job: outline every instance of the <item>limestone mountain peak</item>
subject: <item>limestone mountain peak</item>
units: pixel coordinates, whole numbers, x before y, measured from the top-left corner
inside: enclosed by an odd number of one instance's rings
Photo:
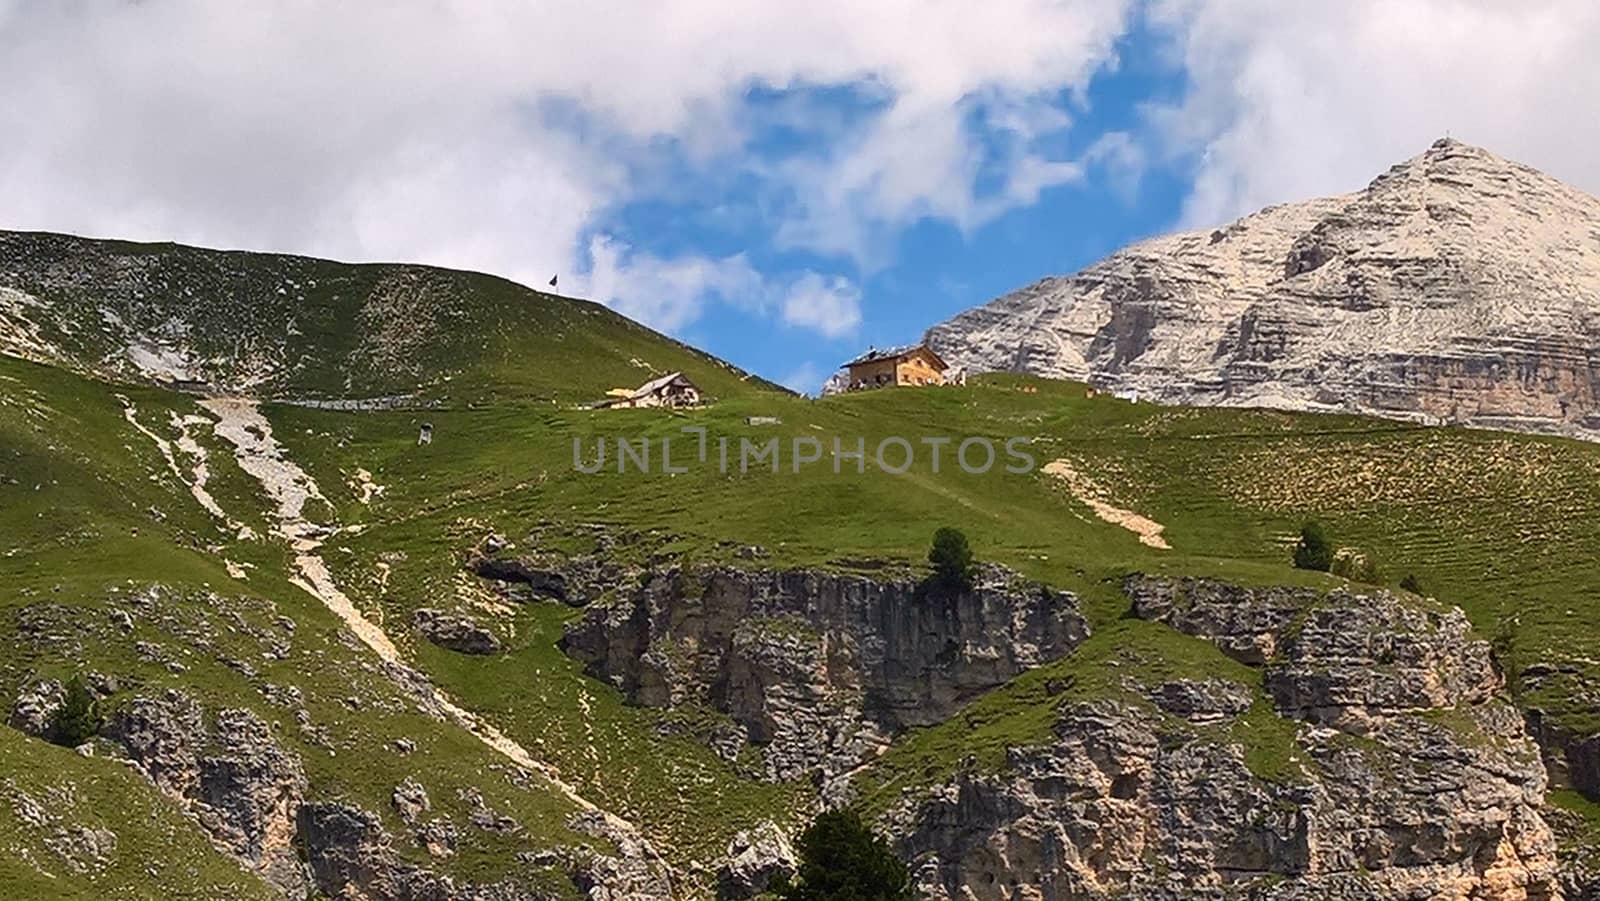
[[[1046,279],[930,329],[928,342],[949,361],[973,371],[1006,370],[1086,380],[1161,402],[1354,412],[1429,422],[1448,422],[1600,438],[1600,200],[1492,151],[1446,137],[1350,194],[1272,206],[1213,230],[1175,233],[1135,244],[1069,277]]]

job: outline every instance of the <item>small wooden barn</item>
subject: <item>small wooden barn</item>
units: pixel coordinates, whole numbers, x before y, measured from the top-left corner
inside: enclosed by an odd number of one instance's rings
[[[596,406],[607,408],[663,407],[676,408],[697,406],[702,402],[702,396],[697,386],[681,372],[672,372],[647,382],[634,389],[611,389],[607,398],[599,402]]]

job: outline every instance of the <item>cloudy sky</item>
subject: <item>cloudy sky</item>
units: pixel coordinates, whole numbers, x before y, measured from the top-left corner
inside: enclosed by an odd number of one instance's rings
[[[489,271],[537,285],[559,272],[563,293],[590,297],[770,377],[810,390],[857,348],[915,339],[927,325],[1047,274],[1069,272],[1134,239],[1186,226],[1211,225],[1269,203],[1352,190],[1447,132],[1600,193],[1600,4],[1590,0],[988,0],[658,0],[569,2],[468,0],[375,4],[303,0],[242,4],[190,0],[48,3],[0,0],[0,226],[370,260],[410,260]]]

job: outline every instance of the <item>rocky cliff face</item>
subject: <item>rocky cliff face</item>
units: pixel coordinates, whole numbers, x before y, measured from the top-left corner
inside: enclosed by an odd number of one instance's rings
[[[224,709],[210,716],[194,698],[172,688],[160,695],[132,697],[106,725],[104,735],[114,752],[180,805],[195,820],[214,846],[232,855],[287,898],[338,897],[391,901],[422,899],[481,901],[533,901],[558,896],[551,889],[512,879],[483,884],[465,883],[408,861],[377,813],[342,801],[311,799],[300,760],[280,746],[271,727],[250,710]],[[595,853],[590,847],[547,853],[526,862],[566,872],[577,890],[598,901],[621,897],[658,899],[673,897],[672,887],[654,852],[616,829],[603,817],[581,812],[568,824],[575,832],[594,837],[616,849],[614,854]],[[454,854],[455,826],[444,818],[423,819],[429,805],[425,790],[411,779],[395,788],[394,805],[401,819],[414,830],[414,842],[434,858]],[[48,722],[59,699],[60,683],[41,683],[19,698],[15,710],[42,710],[41,722]],[[482,807],[471,826],[514,833],[521,826]],[[13,716],[12,725],[41,736],[46,732],[28,729],[29,721]]]
[[[1046,279],[932,328],[926,340],[949,361],[975,371],[1015,371],[1088,381],[1156,402],[1345,412],[1600,438],[1600,201],[1526,166],[1503,160],[1484,150],[1447,139],[1381,175],[1360,193],[1266,208],[1220,229],[1173,234],[1132,246],[1072,276]]]
[[[137,697],[112,721],[110,732],[135,766],[164,792],[180,800],[195,816],[215,844],[229,851],[290,897],[303,897],[309,889],[309,880],[295,850],[296,817],[308,786],[299,761],[281,751],[266,723],[248,710],[223,710],[208,730],[198,703],[173,689],[160,697]]]
[[[641,704],[663,707],[695,702],[728,714],[737,729],[722,742],[724,754],[733,758],[747,740],[763,749],[765,776],[779,780],[820,773],[826,793],[842,788],[842,778],[898,729],[942,721],[978,695],[1032,667],[1068,654],[1089,632],[1073,595],[1025,582],[997,568],[985,569],[972,590],[955,593],[927,592],[911,579],[879,579],[806,570],[780,571],[719,568],[692,570],[670,568],[648,573],[613,602],[592,607],[565,635],[565,651]]]
[[[1203,581],[1135,578],[1127,586],[1138,615],[1214,641],[1225,652],[1259,670],[1264,688],[1293,731],[1265,771],[1246,751],[1237,720],[1256,687],[1196,682],[1128,684],[1128,698],[1065,703],[1050,744],[1012,750],[1000,773],[962,772],[922,797],[906,799],[884,818],[930,898],[1254,897],[1269,898],[1558,898],[1556,842],[1541,813],[1546,776],[1518,713],[1496,694],[1500,686],[1485,644],[1470,637],[1460,613],[1421,610],[1391,595],[1273,589],[1253,590]]]

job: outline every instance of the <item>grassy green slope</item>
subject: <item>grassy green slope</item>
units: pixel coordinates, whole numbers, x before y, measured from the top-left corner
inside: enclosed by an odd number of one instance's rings
[[[281,742],[304,762],[312,798],[347,801],[380,813],[393,834],[406,834],[388,803],[393,787],[409,776],[423,782],[438,813],[465,823],[470,807],[458,792],[478,788],[488,804],[529,827],[515,849],[489,834],[465,829],[457,856],[440,863],[402,842],[400,853],[466,879],[493,879],[516,871],[543,882],[555,877],[519,864],[510,850],[535,850],[580,840],[564,826],[573,804],[540,781],[516,778],[508,763],[462,732],[423,713],[383,675],[371,657],[341,636],[339,623],[320,603],[287,581],[284,548],[270,538],[240,540],[205,513],[170,473],[151,441],[126,422],[118,393],[134,402],[141,422],[160,435],[166,410],[193,412],[193,400],[146,389],[114,389],[49,368],[0,357],[0,586],[0,640],[9,650],[0,663],[0,694],[9,699],[30,680],[93,671],[115,675],[122,687],[108,702],[111,710],[131,697],[178,687],[213,713],[224,708],[249,708],[273,726]],[[26,879],[48,879],[52,894],[98,896],[110,886],[140,886],[129,868],[143,856],[175,861],[148,882],[215,897],[203,885],[244,876],[236,865],[208,850],[203,837],[165,808],[146,816],[109,809],[108,797],[142,798],[152,793],[143,779],[122,764],[79,763],[74,753],[7,730],[0,772],[33,793],[73,796],[85,823],[102,822],[119,835],[119,854],[105,873],[78,872],[53,856],[35,854]],[[261,523],[253,483],[213,446],[211,488],[229,513]],[[38,844],[39,836],[0,816],[0,841]],[[131,611],[135,629],[127,635],[114,626],[112,610]],[[230,577],[223,561],[249,566],[247,582]],[[395,753],[400,738],[415,744],[409,755]],[[297,708],[309,714],[308,728],[299,727]],[[304,701],[283,702],[293,689]]]
[[[549,298],[487,276],[118,244],[112,257],[144,259],[169,294],[230,285],[237,307],[198,304],[189,321],[244,343],[267,342],[283,315],[296,321],[274,396],[420,394],[428,403],[401,410],[344,412],[276,402],[263,408],[290,457],[316,478],[332,507],[312,515],[345,526],[322,550],[342,589],[441,687],[550,764],[587,798],[635,821],[679,864],[710,862],[735,831],[770,816],[794,822],[812,796],[807,784],[770,785],[716,756],[695,734],[712,712],[640,710],[582,672],[555,647],[570,610],[549,604],[504,608],[461,568],[461,553],[492,530],[511,536],[522,550],[590,551],[594,522],[633,538],[615,553],[723,561],[744,545],[765,546],[769,565],[918,567],[936,526],[961,526],[980,555],[1080,594],[1098,634],[1076,655],[1003,687],[948,724],[907,737],[863,783],[869,805],[944,773],[970,753],[987,762],[1048,734],[1054,707],[1037,703],[1047,681],[1070,681],[1074,698],[1121,692],[1095,675],[1111,660],[1125,673],[1225,673],[1232,665],[1205,643],[1124,616],[1120,578],[1131,570],[1210,576],[1252,583],[1338,584],[1335,578],[1290,569],[1287,543],[1304,517],[1319,517],[1337,540],[1375,556],[1390,582],[1411,571],[1444,601],[1461,605],[1518,669],[1555,663],[1556,675],[1521,681],[1521,696],[1576,730],[1598,729],[1591,700],[1600,677],[1596,602],[1600,447],[1555,439],[1412,427],[1365,419],[1131,405],[1070,384],[994,375],[959,388],[867,392],[812,401],[774,389],[592,305]],[[390,817],[387,792],[406,775],[422,774],[437,805],[456,807],[457,790],[473,784],[524,822],[533,846],[564,841],[567,804],[548,791],[512,786],[478,744],[408,707],[317,601],[287,582],[288,554],[273,538],[241,538],[201,509],[124,410],[160,437],[177,438],[170,416],[199,414],[193,399],[149,388],[118,387],[0,356],[0,640],[10,641],[43,604],[101,625],[84,632],[81,656],[139,689],[180,685],[213,706],[245,706],[282,725],[286,742],[305,759],[315,794],[347,798]],[[936,473],[921,438],[1029,437],[1038,464],[1062,458],[1095,484],[1097,498],[1161,522],[1172,549],[1152,548],[1096,514],[1049,474],[963,473],[947,449]],[[719,402],[694,411],[582,410],[578,403],[667,369],[685,369]],[[421,606],[455,608],[494,623],[509,651],[491,658],[456,655],[419,641],[405,624]],[[795,438],[873,446],[894,435],[918,445],[918,462],[904,475],[812,463],[796,474],[788,458]],[[258,488],[204,427],[190,430],[210,452],[209,488],[228,515],[266,536],[270,526]],[[596,440],[671,438],[681,474],[617,472],[612,449],[603,473],[574,472],[573,440],[591,460]],[[22,644],[0,667],[5,697],[33,675],[66,675],[78,649]],[[1290,726],[1264,709],[1250,713],[1236,737],[1268,776]],[[104,628],[105,609],[158,582],[170,597],[130,640]],[[379,366],[371,342],[395,312],[421,315],[424,340],[391,369]],[[463,875],[492,876],[517,866],[507,848],[467,831],[477,843],[441,867]],[[278,614],[300,623],[290,660],[262,660],[258,638],[227,626],[238,615],[265,632]],[[299,733],[289,711],[266,700],[265,683],[297,685],[332,744]],[[780,440],[782,469],[738,471],[739,439]],[[107,300],[38,283],[35,293],[90,323]],[[50,337],[92,360],[107,336],[82,330]],[[184,670],[134,652],[133,639],[165,647]],[[420,740],[411,758],[371,752],[402,736]],[[689,426],[712,436],[710,461],[698,463]],[[58,266],[105,266],[62,244]],[[719,436],[734,442],[731,472],[716,466]],[[224,561],[250,566],[248,582],[230,577]],[[435,426],[432,445],[415,443],[422,421]],[[223,322],[226,309],[249,309],[241,324]],[[252,660],[250,677],[218,657]],[[26,739],[27,754],[56,752]],[[206,649],[180,636],[206,635]]]
[[[764,544],[773,563],[851,566],[868,557],[918,563],[934,526],[954,523],[967,531],[981,555],[1083,594],[1098,628],[1113,624],[1126,607],[1116,587],[1121,574],[1137,570],[1207,575],[1253,583],[1336,584],[1337,579],[1290,569],[1287,546],[1304,517],[1323,519],[1338,540],[1377,557],[1390,584],[1413,571],[1429,592],[1466,609],[1484,636],[1507,635],[1513,668],[1554,660],[1570,672],[1526,687],[1525,702],[1541,704],[1576,729],[1589,728],[1587,698],[1596,639],[1575,625],[1593,619],[1596,537],[1588,525],[1600,448],[1569,441],[1472,431],[1423,429],[1372,420],[1231,410],[1174,410],[1090,396],[1081,386],[994,376],[963,389],[877,391],[816,401],[752,394],[694,413],[512,409],[432,413],[440,437],[430,447],[415,447],[412,416],[273,410],[301,456],[329,474],[361,466],[390,488],[370,507],[345,501],[343,515],[370,519],[373,527],[348,546],[353,581],[385,549],[454,528],[453,548],[413,557],[395,570],[386,594],[368,602],[402,610],[444,590],[461,550],[490,528],[517,536],[541,524],[591,522],[657,531],[661,549],[707,559],[726,558],[738,544]],[[704,426],[712,435],[844,438],[866,437],[869,447],[885,436],[1031,435],[1040,462],[1063,457],[1094,479],[1106,499],[1162,522],[1172,550],[1153,549],[1099,518],[1048,475],[966,475],[947,463],[936,476],[924,462],[906,475],[835,473],[824,463],[793,472],[719,473],[714,465],[675,475],[573,473],[572,438],[591,449],[597,436],[678,436],[684,426]],[[781,427],[747,426],[748,415],[779,415]]]
[[[1248,582],[1336,583],[1288,568],[1285,539],[1304,515],[1319,515],[1339,538],[1376,554],[1392,577],[1414,570],[1444,599],[1464,605],[1484,633],[1495,634],[1510,609],[1520,615],[1512,648],[1518,660],[1593,654],[1565,611],[1584,615],[1593,539],[1579,527],[1598,449],[1572,442],[1249,411],[1160,409],[1091,396],[1082,386],[994,376],[961,389],[883,391],[812,401],[750,386],[696,412],[583,410],[536,401],[360,413],[277,405],[266,409],[289,453],[319,480],[334,509],[323,515],[362,529],[337,535],[324,550],[341,584],[373,621],[404,624],[417,606],[457,606],[482,616],[483,595],[460,570],[460,552],[493,529],[537,547],[585,550],[584,522],[643,534],[627,553],[725,560],[738,545],[763,544],[772,564],[853,567],[881,559],[917,566],[933,527],[951,523],[966,529],[980,555],[1081,593],[1100,635],[1076,658],[1018,680],[943,728],[914,736],[869,779],[868,796],[946,771],[960,753],[991,754],[1047,735],[1049,720],[1028,693],[1064,672],[1094,692],[1094,660],[1131,660],[1156,672],[1225,666],[1207,646],[1155,625],[1121,622],[1120,575],[1136,570],[1208,575]],[[168,410],[195,413],[192,400],[148,389],[110,389],[55,369],[0,360],[4,405],[4,577],[19,587],[14,606],[39,600],[95,606],[115,583],[157,581],[203,596],[210,588],[271,604],[316,627],[322,653],[349,656],[318,603],[284,582],[285,552],[270,540],[237,540],[202,511],[123,417],[121,393],[156,432]],[[794,816],[810,795],[807,785],[768,785],[717,758],[673,715],[629,707],[613,689],[585,678],[554,646],[570,610],[534,605],[501,616],[510,652],[490,659],[449,654],[391,627],[401,649],[452,694],[542,756],[591,799],[638,822],[680,862],[711,860],[734,831],[768,815]],[[687,461],[695,440],[685,425],[738,439],[814,437],[873,446],[885,436],[1031,436],[1039,463],[1065,457],[1098,482],[1103,498],[1163,522],[1172,550],[1151,548],[1096,516],[1049,475],[964,474],[947,459],[935,474],[926,457],[903,476],[814,463],[800,471],[719,472],[713,459],[682,474],[574,473],[572,439],[667,437]],[[421,732],[462,754],[471,741],[431,723],[362,716],[340,701],[349,691],[298,663],[285,667],[327,705],[321,716],[354,747]],[[214,704],[254,705],[282,720],[235,671],[203,661],[181,676],[150,666],[109,635],[92,655],[109,670],[143,672],[151,684],[193,685]],[[326,749],[302,747],[318,788],[385,810],[385,791],[414,766],[318,767]],[[212,490],[228,513],[266,530],[255,487],[212,440]],[[1264,761],[1282,741],[1284,724],[1267,714],[1239,738]],[[1543,683],[1528,697],[1584,723],[1566,685]],[[44,653],[11,661],[5,678],[65,673],[63,662]],[[559,804],[522,798],[524,814],[559,835]],[[1437,468],[1473,490],[1451,504],[1445,484],[1417,475]],[[254,565],[248,584],[229,579],[220,559]],[[366,470],[384,490],[362,502],[357,470]],[[435,424],[435,443],[418,447],[414,429],[422,417]],[[781,426],[748,426],[747,416],[780,416]],[[462,860],[503,861],[490,851]],[[467,782],[483,761],[457,771]]]
[[[872,448],[887,437],[986,437],[999,446],[1008,436],[1028,436],[1039,464],[1093,445],[1130,453],[1151,440],[1137,435],[1156,411],[1085,395],[1082,385],[1028,383],[997,377],[963,389],[869,392],[814,401],[775,394],[749,394],[692,412],[548,410],[535,407],[344,414],[277,406],[268,412],[295,456],[325,483],[347,481],[356,469],[366,469],[386,490],[368,505],[349,493],[339,503],[341,520],[370,523],[356,544],[375,548],[458,521],[517,535],[542,522],[602,522],[620,528],[651,529],[671,538],[669,549],[703,559],[727,556],[736,545],[763,544],[776,564],[849,564],[869,558],[919,563],[935,526],[959,524],[985,557],[1085,593],[1104,605],[1095,612],[1102,623],[1122,614],[1122,603],[1112,581],[1132,569],[1207,574],[1252,581],[1327,581],[1289,568],[1274,536],[1288,528],[1289,519],[1231,511],[1234,521],[1215,524],[1246,541],[1180,542],[1170,551],[1145,547],[1131,533],[1101,521],[1050,475],[963,472],[947,447],[935,474],[926,446],[909,472],[890,475],[869,462],[865,474],[846,460],[837,473],[827,459],[792,470],[788,451],[796,438]],[[613,441],[647,438],[658,458],[651,473],[617,472]],[[762,465],[740,473],[737,449],[742,438],[760,444],[775,438],[785,454],[777,473]],[[1257,431],[1259,440],[1273,440],[1279,423],[1219,410],[1231,428]],[[591,464],[597,440],[607,441],[606,469],[591,475],[574,471],[573,440]],[[688,473],[665,474],[659,468],[660,440],[671,439],[674,464],[687,463]],[[1306,419],[1310,425],[1369,435],[1371,423]],[[685,428],[705,428],[713,441],[706,465],[694,460],[697,437]],[[414,426],[424,416],[436,426],[434,444],[417,447]],[[730,464],[726,473],[717,464],[716,436],[730,437]],[[780,425],[748,425],[750,416],[778,416]],[[1198,435],[1187,446],[1205,455],[1208,440]],[[458,542],[479,538],[463,525]]]
[[[131,345],[188,358],[195,375],[229,386],[247,386],[251,394],[303,398],[368,398],[405,395],[463,403],[579,401],[597,399],[610,387],[637,385],[655,374],[681,369],[713,396],[728,396],[751,386],[777,388],[591,302],[544,293],[489,275],[402,264],[348,264],[299,256],[211,250],[177,245],[91,240],[56,234],[0,231],[0,283],[36,298],[49,313],[31,316],[43,341],[79,367],[129,376],[138,374],[124,349]]]
[[[1071,444],[1065,451],[1118,490],[1127,503],[1165,523],[1175,546],[1269,563],[1282,561],[1288,539],[1302,518],[1317,517],[1342,543],[1359,547],[1374,557],[1391,584],[1409,572],[1420,578],[1425,591],[1464,608],[1483,635],[1494,638],[1514,676],[1536,664],[1551,665],[1557,672],[1520,684],[1523,703],[1544,708],[1578,733],[1600,730],[1593,699],[1600,686],[1597,586],[1600,582],[1600,532],[1593,526],[1600,503],[1600,448],[1583,442],[1490,432],[1404,428],[1371,423],[1361,432],[1329,431],[1325,420],[1265,413],[1241,414],[1267,428],[1249,435],[1229,434],[1225,419],[1212,411],[1164,411],[1161,431]]]
[[[138,899],[150,897],[268,899],[276,895],[232,860],[212,848],[173,803],[117,762],[80,758],[75,752],[29,739],[16,732],[0,729],[0,812],[0,880],[10,898]],[[116,836],[115,843],[85,842],[78,830],[108,830]],[[78,847],[64,859],[55,848]]]

